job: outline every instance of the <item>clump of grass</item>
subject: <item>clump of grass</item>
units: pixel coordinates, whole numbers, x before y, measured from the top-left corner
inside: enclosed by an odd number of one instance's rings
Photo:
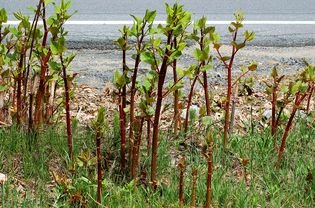
[[[300,120],[295,127],[287,143],[286,157],[281,168],[276,167],[276,154],[273,150],[273,137],[268,133],[255,132],[251,135],[246,137],[233,136],[230,141],[231,149],[230,154],[226,154],[218,139],[213,140],[216,147],[213,153],[213,173],[212,178],[211,205],[217,207],[233,206],[240,207],[286,207],[290,206],[303,207],[311,207],[314,203],[314,180],[311,176],[315,173],[313,152],[315,144],[314,140],[315,132],[309,128],[307,122]],[[18,195],[17,187],[12,191],[8,184],[1,188],[2,205],[11,206],[21,204],[25,207],[33,207],[39,204],[43,207],[48,206],[46,202],[68,205],[70,200],[65,197],[58,198],[57,190],[59,185],[55,185],[52,195],[45,186],[53,179],[48,170],[53,168],[57,171],[64,172],[65,176],[71,180],[87,201],[87,206],[94,206],[95,189],[97,181],[92,176],[96,174],[96,168],[91,167],[91,178],[82,168],[73,175],[67,164],[67,148],[64,130],[56,128],[44,131],[34,144],[33,150],[29,151],[26,135],[23,131],[17,133],[15,126],[0,130],[0,139],[2,144],[0,148],[0,159],[4,163],[0,167],[0,172],[8,173],[10,179],[18,178],[27,181],[36,181],[35,193],[31,192],[32,188],[26,183],[26,196],[21,200]],[[178,167],[172,164],[171,152],[177,151],[179,143],[163,135],[158,153],[161,157],[157,165],[162,182],[158,184],[156,193],[146,184],[139,185],[134,191],[134,181],[124,184],[117,182],[109,174],[109,170],[104,171],[104,175],[102,183],[103,189],[101,198],[108,206],[118,207],[122,204],[129,207],[178,207],[178,186],[180,178],[178,174]],[[190,154],[186,154],[186,174],[191,173],[192,168],[198,171],[198,177],[196,181],[196,207],[205,205],[205,195],[207,176],[207,158],[199,154],[193,156],[193,161]],[[82,148],[95,149],[92,133],[88,130],[80,130],[74,136],[74,158],[77,158]],[[183,190],[188,190],[183,193],[186,203],[192,200],[190,177],[186,176],[183,182]],[[49,167],[49,161],[58,161],[54,167]],[[114,136],[109,132],[104,140],[109,140]],[[246,168],[242,163],[245,157],[248,161]],[[19,158],[23,158],[20,163],[12,162]],[[41,150],[35,150],[39,145],[45,148]]]

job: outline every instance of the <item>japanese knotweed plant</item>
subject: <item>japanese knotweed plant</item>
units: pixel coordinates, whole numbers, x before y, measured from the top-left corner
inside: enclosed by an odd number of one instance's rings
[[[140,112],[138,113],[138,117],[141,121],[140,123],[141,125],[139,129],[141,129],[141,132],[137,132],[138,136],[136,140],[137,146],[137,159],[131,164],[134,165],[135,163],[135,169],[138,165],[139,158],[140,142],[141,134],[143,127],[143,121],[146,121],[147,125],[146,124],[147,129],[146,133],[147,149],[147,155],[149,158],[152,143],[151,140],[151,129],[152,117],[154,114],[154,109],[153,105],[155,100],[154,92],[155,94],[156,86],[157,78],[158,78],[157,74],[155,71],[151,70],[137,82],[137,90],[141,96],[140,103],[139,101],[139,106]]]
[[[286,140],[289,134],[289,132],[292,127],[294,120],[297,111],[302,109],[303,101],[311,94],[315,84],[315,66],[313,66],[309,64],[307,64],[307,65],[296,80],[290,82],[288,86],[283,89],[285,93],[290,93],[288,94],[293,95],[294,100],[293,98],[292,108],[289,119],[285,127],[285,131],[284,132],[279,150],[278,157],[278,161],[280,162],[281,161],[285,146]]]
[[[69,66],[75,55],[64,56],[66,49],[66,37],[67,33],[64,29],[64,24],[72,15],[67,12],[71,5],[71,1],[62,0],[59,4],[49,1],[39,0],[36,8],[30,8],[34,13],[33,21],[30,22],[30,17],[24,15],[20,12],[14,13],[15,18],[20,22],[17,27],[9,26],[3,29],[3,24],[6,20],[6,13],[4,9],[1,10],[0,19],[1,30],[0,31],[0,63],[1,74],[0,81],[1,95],[6,94],[9,99],[6,102],[8,106],[7,109],[11,108],[16,122],[20,126],[27,123],[29,132],[33,131],[33,123],[37,130],[45,123],[50,123],[60,106],[65,106],[66,110],[67,131],[69,147],[69,156],[72,157],[72,142],[70,126],[70,109],[69,105],[70,99],[70,87],[74,76],[66,74]],[[56,90],[64,85],[65,96],[57,97]],[[46,11],[48,6],[54,6],[54,13],[48,17]],[[41,20],[44,26],[38,25]]]
[[[268,95],[271,95],[272,114],[271,119],[271,134],[274,138],[274,147],[276,151],[277,147],[276,135],[280,120],[282,114],[285,107],[289,104],[290,100],[289,99],[290,95],[289,91],[286,90],[286,87],[282,88],[283,93],[284,93],[282,101],[278,99],[279,95],[279,89],[281,93],[281,82],[285,76],[284,75],[280,76],[278,75],[278,71],[276,67],[274,67],[270,75],[272,78],[272,83],[264,82],[267,86],[266,91]]]
[[[8,46],[6,46],[2,43],[3,41],[9,33],[9,28],[7,27],[3,28],[3,23],[7,23],[7,13],[6,11],[3,7],[0,11],[0,122],[4,122],[6,115],[5,117],[6,112],[10,112],[9,111],[5,109],[5,105],[8,105],[5,102],[5,97],[6,91],[8,91],[10,87],[9,85],[10,81],[10,79],[9,70],[5,68],[5,64],[9,64],[10,60],[11,59],[6,59],[6,55],[8,51]]]
[[[137,90],[136,84],[138,77],[138,71],[141,61],[140,57],[142,52],[146,49],[147,45],[144,41],[150,33],[156,15],[156,11],[147,10],[143,18],[135,17],[137,16],[132,15],[134,22],[133,27],[129,28],[125,26],[121,32],[123,36],[116,40],[116,42],[123,52],[122,57],[123,60],[122,75],[126,81],[122,87],[121,85],[121,98],[122,106],[124,110],[121,114],[125,114],[125,111],[129,111],[130,117],[129,141],[129,146],[128,144],[129,152],[129,164],[131,164],[132,158],[132,150],[134,143],[134,131],[135,111],[136,107],[135,98]],[[126,51],[132,48],[135,52],[132,57],[134,60],[134,67],[128,67],[126,63]],[[127,97],[126,86],[130,81],[130,105],[127,110],[126,101]],[[135,43],[133,47],[128,42],[129,39],[135,39]],[[127,117],[122,115],[121,115],[121,117]],[[124,133],[122,136],[126,135]],[[123,120],[126,122],[126,119]]]
[[[174,4],[172,8],[170,5],[166,4],[167,21],[165,26],[160,25],[154,30],[150,32],[155,33],[157,35],[152,37],[147,49],[141,53],[141,60],[151,65],[151,69],[157,73],[157,86],[155,108],[153,125],[152,146],[151,171],[151,180],[154,187],[156,186],[157,182],[157,172],[156,174],[158,151],[159,127],[163,98],[165,97],[164,86],[166,79],[166,75],[169,67],[175,59],[178,59],[181,55],[183,50],[186,46],[187,27],[190,25],[191,14],[184,10],[183,6],[176,4]],[[155,37],[160,35],[164,35],[166,39],[166,43],[162,43],[160,37]],[[174,44],[174,40],[176,37],[176,44]]]
[[[73,15],[68,13],[68,9],[69,9],[71,5],[71,1],[66,1],[62,0],[59,5],[54,4],[55,9],[55,13],[46,20],[44,15],[43,18],[43,22],[45,31],[44,34],[42,48],[38,47],[38,49],[42,49],[44,51],[37,51],[39,56],[41,57],[40,61],[41,65],[40,74],[40,78],[38,91],[36,96],[36,100],[35,121],[40,122],[43,111],[38,111],[42,105],[43,101],[43,90],[47,82],[47,81],[42,79],[49,79],[49,76],[47,76],[49,67],[50,67],[51,74],[55,74],[55,79],[58,79],[57,75],[61,76],[64,83],[64,90],[65,94],[63,98],[66,111],[66,120],[69,155],[71,160],[73,156],[71,125],[70,104],[70,84],[73,79],[75,75],[71,76],[66,73],[69,67],[75,56],[73,53],[65,57],[64,54],[67,50],[66,45],[66,37],[67,33],[63,27],[64,23]],[[46,40],[49,32],[50,32],[52,38],[50,42],[49,48],[46,48],[45,38]],[[53,83],[51,92],[54,92],[55,88]],[[52,112],[46,109],[46,113],[52,113]],[[43,8],[45,8],[45,2],[43,2]],[[54,80],[54,75],[50,80]],[[49,105],[54,105],[52,103]]]
[[[247,29],[244,33],[244,37],[242,41],[238,41],[237,37],[238,37],[240,29],[244,27],[242,23],[244,19],[243,13],[241,12],[237,12],[233,15],[235,16],[235,21],[230,23],[232,24],[228,27],[229,31],[232,35],[231,48],[231,54],[228,56],[223,56],[221,52],[220,51],[222,44],[220,44],[218,39],[214,43],[214,49],[216,50],[220,60],[221,60],[224,65],[224,66],[227,71],[227,78],[228,82],[227,85],[227,89],[225,105],[225,110],[224,133],[224,138],[223,142],[224,148],[227,148],[228,140],[229,129],[230,117],[230,108],[232,93],[233,82],[232,71],[236,55],[238,51],[246,46],[246,44],[254,39],[255,33],[253,32],[248,32]]]
[[[126,62],[126,53],[128,49],[129,28],[125,25],[122,30],[120,30],[122,36],[115,41],[122,51],[122,74],[119,73],[119,71],[116,71],[114,77],[114,85],[115,83],[117,90],[118,88],[118,99],[120,127],[120,140],[121,140],[120,144],[121,148],[120,152],[121,156],[121,166],[122,170],[126,169],[126,136],[126,114],[124,110],[126,108],[127,104],[127,90],[128,78],[127,74],[128,72],[128,68]]]
[[[215,28],[211,26],[206,26],[206,21],[207,21],[206,17],[202,17],[202,18],[196,21],[194,25],[194,31],[190,36],[193,40],[197,42],[198,46],[194,51],[194,56],[197,61],[197,64],[190,66],[185,72],[181,72],[181,74],[184,74],[189,77],[192,81],[188,97],[184,126],[184,131],[187,132],[188,128],[190,107],[192,103],[193,94],[195,90],[195,86],[198,80],[200,82],[203,88],[204,92],[205,105],[206,111],[206,115],[210,115],[211,110],[209,93],[208,84],[207,71],[211,69],[212,65],[212,56],[210,53],[210,45],[213,41],[213,38],[217,37],[217,34],[215,32]]]
[[[125,73],[122,74],[117,70],[114,75],[113,82],[118,90],[117,94],[118,96],[119,119],[120,127],[120,149],[121,169],[125,171],[126,165],[126,130],[125,123],[126,125],[125,118],[124,105],[123,98],[125,94],[124,93],[125,88],[127,84],[127,77]]]
[[[101,139],[103,138],[104,134],[104,130],[106,125],[105,118],[105,109],[104,107],[100,107],[98,111],[97,117],[93,123],[93,127],[95,132],[96,150],[97,164],[97,200],[98,204],[101,204],[101,200],[102,182],[102,168],[101,145]]]

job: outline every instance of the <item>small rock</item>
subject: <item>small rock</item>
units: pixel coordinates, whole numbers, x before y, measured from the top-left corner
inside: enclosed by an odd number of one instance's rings
[[[264,112],[262,116],[264,120],[270,120],[272,116],[272,110],[268,110],[264,111]]]
[[[300,110],[298,110],[296,114],[298,116],[296,117],[303,118],[307,117],[307,115],[304,111]]]
[[[1,184],[7,181],[7,175],[6,175],[2,173],[0,173],[0,184]]]
[[[197,105],[191,105],[190,107],[190,111],[195,111],[197,117],[199,117],[199,113],[200,109]],[[181,118],[185,119],[186,115],[186,113],[187,109],[185,109],[182,111]]]

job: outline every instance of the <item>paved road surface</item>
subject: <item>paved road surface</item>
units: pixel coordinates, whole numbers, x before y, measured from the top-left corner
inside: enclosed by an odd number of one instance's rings
[[[229,20],[233,19],[233,12],[238,9],[243,9],[246,13],[246,20],[270,20],[275,21],[279,20],[292,21],[315,21],[315,0],[262,0],[183,0],[180,3],[185,5],[186,8],[193,13],[195,19],[204,15],[210,20]],[[164,2],[172,3],[176,1],[170,0],[165,1],[159,0],[73,0],[73,10],[78,10],[78,13],[71,20],[131,20],[130,14],[142,16],[147,8],[157,10],[158,13],[157,20],[164,20],[165,15]],[[315,25],[248,25],[246,28],[257,31],[257,37],[253,45],[274,46],[292,46],[315,45]],[[111,43],[111,40],[119,35],[118,30],[121,26],[113,25],[69,25],[67,28],[69,32],[71,41],[78,43],[76,47],[92,47],[99,46],[99,43]],[[0,0],[0,7],[6,7],[9,13],[20,10],[26,13],[30,13],[26,8],[32,5],[36,5],[37,0]],[[216,26],[223,36],[223,40],[228,40],[228,34],[225,25]],[[15,20],[11,14],[10,20]]]

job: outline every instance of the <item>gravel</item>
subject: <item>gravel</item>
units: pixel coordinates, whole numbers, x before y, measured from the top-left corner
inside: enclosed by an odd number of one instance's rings
[[[291,47],[274,47],[252,46],[248,46],[241,50],[240,50],[236,57],[233,69],[233,73],[236,74],[240,72],[240,66],[249,64],[252,60],[258,62],[258,70],[253,74],[258,80],[270,74],[270,70],[276,65],[280,74],[292,75],[297,73],[304,65],[303,58],[312,64],[315,64],[315,46]],[[102,90],[104,83],[112,80],[113,72],[121,69],[121,61],[122,63],[121,52],[116,47],[109,43],[108,46],[103,46],[96,49],[71,49],[70,52],[78,54],[77,55],[72,65],[72,71],[79,74],[77,81],[80,84],[85,84]],[[217,56],[214,52],[214,57],[213,69],[208,72],[210,85],[220,85],[224,86],[226,82],[226,72],[223,65],[216,57]],[[191,64],[196,63],[192,55],[193,54],[194,46],[189,46],[183,53],[183,55],[178,62],[178,67],[186,68]],[[221,49],[222,56],[229,55],[231,50],[229,46],[223,46]],[[143,63],[140,67],[139,71],[143,73],[151,68],[148,65]],[[131,69],[134,63],[131,57],[132,53],[129,51],[127,64]],[[263,85],[258,82],[255,86],[260,89]],[[169,73],[169,78],[171,78],[171,73]]]

